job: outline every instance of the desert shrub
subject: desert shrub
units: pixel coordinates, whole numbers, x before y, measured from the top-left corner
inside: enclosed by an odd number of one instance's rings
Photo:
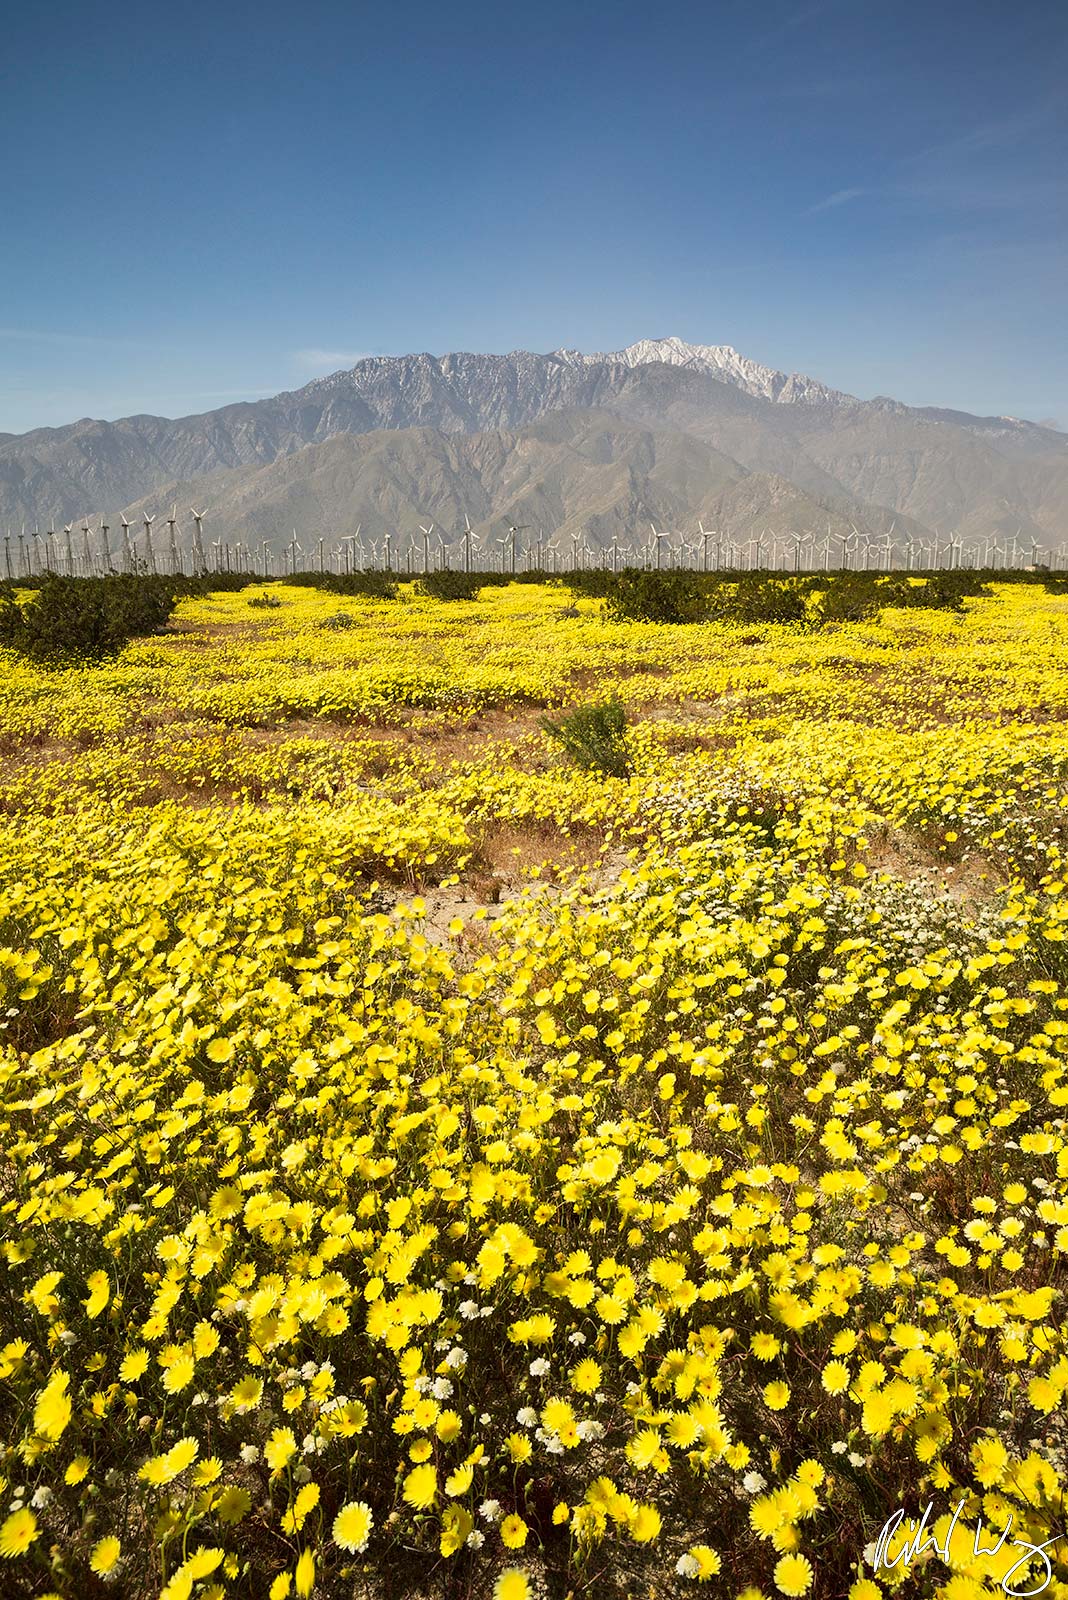
[[[898,599],[897,587],[883,583],[877,588],[873,577],[863,573],[841,572],[829,577],[822,589],[822,595],[818,611],[818,622],[855,622],[864,620],[876,614],[882,606],[909,603]]]
[[[225,592],[234,593],[262,581],[255,573],[223,571],[194,576],[177,574],[168,579],[179,597],[197,597]]]
[[[608,580],[607,608],[610,615],[621,620],[679,624],[700,622],[707,619],[711,610],[711,600],[708,588],[696,574],[673,571],[662,571],[628,568],[617,575],[599,574]]]
[[[805,598],[799,586],[791,582],[762,578],[756,581],[743,582],[738,585],[729,619],[744,624],[759,623],[792,623],[806,620],[807,614]]]
[[[20,603],[11,584],[0,586],[0,643],[41,664],[100,660],[118,652],[131,638],[156,633],[167,623],[176,602],[175,581],[161,576],[116,575],[100,578],[69,578],[46,573],[40,580],[34,598]]]
[[[569,758],[582,770],[599,772],[611,776],[628,777],[632,767],[627,735],[627,720],[624,707],[618,699],[614,698],[604,703],[580,705],[556,723],[547,717],[541,719],[541,726],[563,749]]]
[[[477,574],[462,571],[440,570],[425,573],[417,580],[416,587],[417,591],[425,595],[441,600],[475,600],[482,583],[481,577]]]
[[[320,585],[329,591],[351,597],[385,600],[395,600],[398,595],[398,581],[393,573],[371,569],[345,574],[324,574],[324,582]]]
[[[250,607],[259,608],[279,608],[283,603],[279,598],[268,593],[264,592],[263,594],[251,597],[247,602]]]
[[[592,598],[605,598],[612,592],[614,575],[602,569],[579,569],[563,574],[562,582],[572,593]]]
[[[360,626],[358,619],[346,612],[338,612],[324,619],[319,625],[323,629],[330,631],[341,631],[356,628]]]

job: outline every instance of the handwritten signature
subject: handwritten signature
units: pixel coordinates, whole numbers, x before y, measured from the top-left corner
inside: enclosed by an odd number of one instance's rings
[[[874,1549],[873,1569],[877,1571],[880,1567],[893,1568],[900,1564],[903,1569],[919,1555],[933,1549],[948,1566],[950,1559],[950,1545],[957,1522],[967,1501],[965,1496],[956,1505],[944,1536],[940,1539],[928,1526],[934,1507],[933,1500],[926,1506],[918,1525],[913,1517],[909,1519],[910,1536],[906,1536],[900,1549],[891,1557],[888,1546],[906,1518],[904,1508],[897,1509],[882,1527]],[[1058,1542],[1058,1535],[1038,1545],[1019,1538],[1012,1539],[1010,1548],[1019,1548],[1024,1552],[1001,1578],[1001,1587],[1007,1596],[1024,1597],[1041,1595],[1053,1580],[1053,1567],[1046,1550]],[[975,1529],[972,1550],[975,1557],[997,1555],[1005,1547],[1013,1526],[1015,1515],[1011,1514],[996,1543],[988,1547],[981,1547],[983,1523],[980,1516]],[[1041,1562],[1045,1568],[1045,1577],[1041,1577],[1037,1587],[1023,1589],[1011,1586],[1014,1575],[1033,1561]]]

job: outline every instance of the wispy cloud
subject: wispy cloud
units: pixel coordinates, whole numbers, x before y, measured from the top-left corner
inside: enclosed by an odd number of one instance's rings
[[[865,189],[861,187],[849,187],[834,192],[807,209],[807,214],[811,215],[837,208],[849,203],[865,194]]]
[[[30,343],[39,343],[69,347],[81,347],[127,349],[143,349],[147,347],[142,340],[80,334],[62,331],[32,329],[21,327],[0,327],[0,340]]]
[[[757,48],[763,49],[790,36],[799,29],[804,29],[832,10],[843,4],[845,0],[812,0],[812,3],[805,4],[793,10],[768,27],[758,31],[750,43],[750,49]]]
[[[986,119],[951,137],[920,151],[915,158],[918,162],[939,161],[999,150],[1007,150],[1022,143],[1041,141],[1052,125],[1057,125],[1063,113],[1063,104],[1060,95],[1044,97],[1035,103],[1003,116]]]
[[[297,349],[293,354],[294,365],[301,371],[311,375],[317,375],[329,373],[352,366],[361,359],[373,353],[366,350],[331,349],[315,347]]]
[[[1000,117],[987,119],[917,153],[905,165],[893,190],[898,196],[935,204],[947,210],[1053,213],[1064,204],[1065,191],[1061,174],[1049,161],[1064,110],[1059,99],[1047,97],[1034,104]]]

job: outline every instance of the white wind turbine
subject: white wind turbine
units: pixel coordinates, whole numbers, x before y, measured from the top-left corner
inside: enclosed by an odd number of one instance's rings
[[[202,530],[203,512],[199,512],[191,507],[190,513],[194,521],[194,564],[198,575],[202,575],[206,568],[203,545]]]
[[[702,570],[706,572],[709,570],[709,541],[715,537],[715,530],[705,530],[703,526],[703,520],[699,520],[699,530],[702,542]]]
[[[177,517],[177,510],[176,505],[172,505],[172,513],[167,519],[169,543],[170,566],[172,575],[178,574],[180,567],[176,533]]]
[[[516,570],[516,537],[520,532],[528,530],[529,525],[511,525],[510,523],[508,537],[510,540],[510,570],[514,574]],[[500,541],[503,543],[508,541]]]
[[[155,516],[149,516],[146,512],[143,516],[143,522],[145,534],[145,550],[149,571],[153,574],[157,572],[156,562],[151,533],[151,524],[155,521]]]
[[[663,539],[668,538],[667,534],[658,532],[654,524],[650,522],[650,526],[652,533],[655,549],[655,566],[658,571],[662,565],[662,543]]]
[[[124,571],[128,573],[134,571],[135,560],[130,540],[129,529],[131,525],[125,515],[121,514],[120,520],[122,528],[123,556]]]
[[[470,572],[471,568],[471,541],[473,532],[469,517],[465,511],[464,517],[465,525],[462,535],[464,546],[464,572]]]
[[[429,541],[435,525],[433,521],[427,526],[419,525],[422,536],[423,550],[423,562],[422,571],[424,575],[428,573],[430,566]]]

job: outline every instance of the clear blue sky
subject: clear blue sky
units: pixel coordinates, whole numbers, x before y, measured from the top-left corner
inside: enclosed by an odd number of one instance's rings
[[[1068,94],[1068,10],[1061,0],[772,0],[546,1],[530,7],[484,0],[384,5],[183,0],[179,5],[50,2],[6,11],[3,47],[0,296],[0,430],[146,411],[178,415],[293,387],[368,353],[617,347],[648,335],[730,344],[766,364],[809,373],[849,392],[1068,422]]]

